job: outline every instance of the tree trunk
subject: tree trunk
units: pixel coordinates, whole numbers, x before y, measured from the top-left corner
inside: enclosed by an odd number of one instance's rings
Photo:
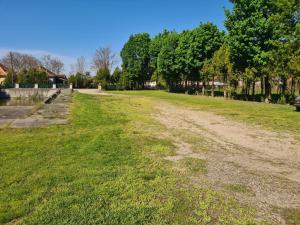
[[[283,84],[282,82],[282,87],[281,94],[284,95],[286,91],[287,87],[287,79],[283,77],[282,80]]]
[[[211,96],[214,97],[215,95],[215,86],[214,81],[215,83],[215,77],[213,74],[212,79],[212,89]]]
[[[265,102],[267,102],[268,104],[269,100],[270,98],[271,100],[271,85],[269,79],[269,78],[267,75],[265,78],[265,88],[264,86],[265,90]]]
[[[264,90],[265,84],[265,78],[263,75],[261,78],[261,96],[264,96],[265,94]]]
[[[292,78],[291,85],[291,95],[294,96],[295,94],[295,85],[294,78]]]
[[[203,81],[202,84],[202,94],[204,97],[205,93],[205,81]]]
[[[254,80],[252,83],[252,99],[254,102],[255,98],[255,87],[256,83]]]

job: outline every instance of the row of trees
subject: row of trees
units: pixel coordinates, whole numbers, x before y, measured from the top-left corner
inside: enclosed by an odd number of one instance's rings
[[[20,72],[20,71],[24,69],[28,70],[34,68],[38,68],[36,67],[42,66],[53,72],[57,74],[59,74],[63,71],[64,67],[64,64],[60,59],[52,57],[51,55],[46,55],[41,58],[40,59],[28,54],[24,54],[17,52],[8,52],[1,60],[0,58],[0,63],[7,67],[11,72],[16,74]]]
[[[14,83],[18,83],[22,86],[31,86],[37,83],[41,86],[49,84],[49,79],[46,73],[43,69],[40,69],[41,66],[59,75],[63,71],[64,63],[60,60],[49,55],[44,56],[39,59],[31,55],[17,52],[8,52],[0,61],[0,63],[10,70],[7,77],[5,80],[5,86],[14,86]],[[115,55],[109,47],[96,49],[94,56],[93,56],[91,64],[87,63],[83,56],[78,58],[75,64],[71,65],[71,72],[68,79],[69,83],[71,83],[77,88],[94,88],[100,83],[105,88],[109,88],[110,85],[114,88],[121,86],[117,84],[121,76],[121,70],[117,67],[113,73],[112,71],[117,62]],[[92,77],[90,74],[89,69],[96,71],[96,76]]]
[[[40,85],[47,84],[49,79],[45,71],[39,69],[40,65],[51,71],[59,75],[63,71],[64,63],[60,59],[47,55],[39,59],[33,56],[28,54],[24,54],[17,52],[8,52],[1,60],[0,58],[0,63],[4,65],[4,66],[10,70],[5,81],[5,86],[14,86],[14,83],[18,83],[22,86],[31,85],[37,83]]]
[[[91,61],[90,68],[84,57],[78,58],[76,63],[71,67],[72,73],[69,77],[69,83],[73,83],[74,87],[79,88],[93,88],[100,84],[105,90],[110,88],[117,89],[115,88],[121,89],[123,85],[119,83],[121,76],[122,71],[118,67],[114,68],[117,62],[116,55],[112,51],[110,47],[101,47],[96,50]],[[96,71],[96,74],[93,78],[87,68]]]
[[[125,87],[131,89],[144,87],[146,81],[155,80],[158,84],[165,85],[172,90],[190,86],[202,88],[204,94],[208,85],[211,90],[211,95],[214,95],[215,80],[224,83],[223,91],[226,96],[241,89],[241,93],[247,98],[254,98],[258,88],[261,96],[266,99],[271,99],[272,89],[277,88],[277,92],[284,98],[287,94],[294,95],[300,78],[300,6],[298,0],[231,0],[233,7],[231,11],[225,10],[226,17],[225,24],[227,32],[220,31],[217,26],[211,23],[202,23],[199,27],[179,33],[172,31],[164,31],[151,39],[148,33],[141,33],[131,36],[121,51],[121,56],[123,63],[122,82]]]

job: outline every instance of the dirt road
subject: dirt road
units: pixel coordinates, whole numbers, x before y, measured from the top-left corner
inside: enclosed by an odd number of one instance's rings
[[[178,169],[179,161],[185,158],[195,158],[207,161],[207,174],[191,177],[194,183],[203,183],[203,177],[215,188],[223,191],[227,194],[235,196],[240,202],[254,206],[257,210],[259,218],[270,220],[274,224],[287,224],[282,216],[282,210],[287,209],[296,209],[300,207],[300,146],[292,136],[277,133],[264,130],[260,128],[231,121],[212,113],[182,107],[169,104],[165,102],[161,102],[156,105],[157,113],[152,116],[167,128],[166,136],[172,138],[177,148],[175,156],[169,156],[164,159],[173,161]]]

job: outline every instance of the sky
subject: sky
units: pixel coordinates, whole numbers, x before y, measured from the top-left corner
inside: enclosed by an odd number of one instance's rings
[[[231,5],[228,0],[0,0],[1,17],[0,22],[0,58],[9,51],[18,51],[24,53],[28,53],[38,57],[49,54],[59,58],[65,63],[65,73],[70,72],[70,65],[75,63],[77,57],[84,56],[88,62],[94,53],[96,48],[110,46],[113,51],[118,55],[130,35],[141,32],[148,32],[152,37],[163,30],[175,30],[179,32],[186,29],[191,29],[197,26],[202,22],[210,21],[217,25],[220,29],[224,29],[224,8],[230,9]]]

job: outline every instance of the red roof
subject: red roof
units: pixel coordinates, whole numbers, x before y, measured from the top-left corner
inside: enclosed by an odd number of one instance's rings
[[[0,76],[6,76],[9,70],[7,67],[0,63]]]
[[[42,70],[43,70],[47,73],[50,78],[57,78],[66,79],[66,76],[62,74],[60,74],[60,75],[53,72],[46,68],[42,66],[38,67]]]

